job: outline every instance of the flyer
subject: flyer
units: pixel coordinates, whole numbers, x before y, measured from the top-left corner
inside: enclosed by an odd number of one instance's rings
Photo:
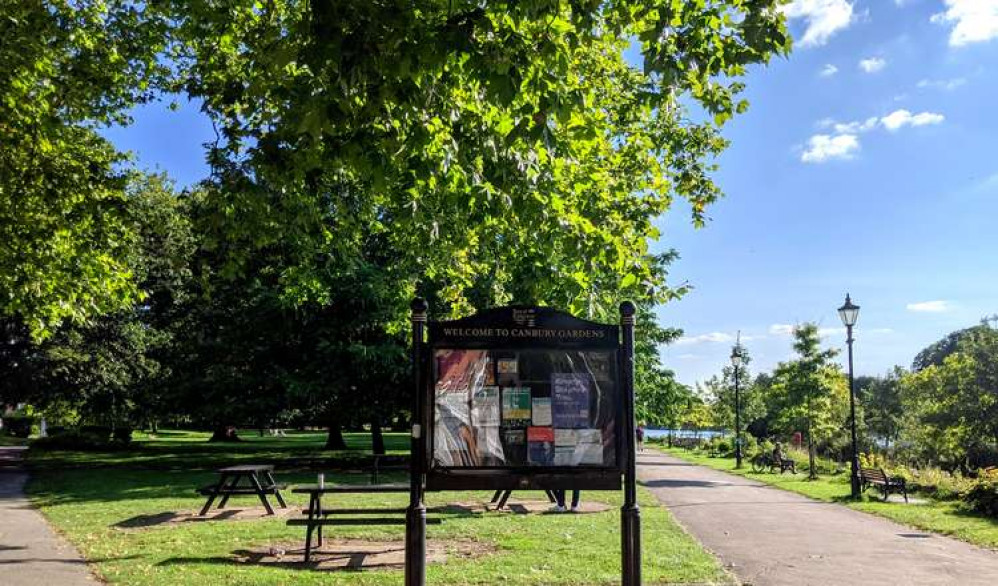
[[[529,388],[523,387],[506,387],[501,389],[502,403],[502,416],[503,424],[516,426],[513,422],[522,421],[529,421],[531,417],[531,392]]]
[[[472,413],[471,415],[473,427],[493,426],[498,427],[500,422],[499,388],[494,386],[487,386],[477,389],[474,393],[472,399]]]
[[[538,397],[532,399],[532,425],[537,426],[551,426],[552,422],[551,401],[550,397]]]
[[[498,372],[500,375],[507,374],[509,375],[518,373],[518,362],[516,358],[500,358],[497,363],[498,368]]]
[[[554,426],[560,428],[587,428],[590,424],[590,397],[591,379],[589,375],[577,373],[553,373],[551,377],[552,385],[552,413]]]
[[[528,449],[528,459],[530,464],[535,465],[552,465],[554,462],[555,449],[554,444],[554,430],[549,427],[530,427],[527,429]]]

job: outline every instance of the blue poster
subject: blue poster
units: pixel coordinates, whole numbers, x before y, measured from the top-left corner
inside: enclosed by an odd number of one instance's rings
[[[589,374],[569,373],[553,373],[551,386],[552,390],[552,412],[554,428],[570,428],[577,429],[590,427],[590,399],[591,379]]]

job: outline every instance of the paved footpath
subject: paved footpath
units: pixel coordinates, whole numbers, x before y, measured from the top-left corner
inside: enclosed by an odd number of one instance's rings
[[[738,476],[691,464],[648,448],[638,458],[640,482],[653,491],[686,529],[719,557],[725,566],[745,584],[760,585],[915,585],[998,586],[998,553],[949,538],[931,534],[833,503],[823,503]]]
[[[52,530],[39,512],[31,506],[23,491],[27,475],[18,464],[23,448],[0,447],[0,586],[94,586],[98,583],[91,575],[83,559],[75,549]]]

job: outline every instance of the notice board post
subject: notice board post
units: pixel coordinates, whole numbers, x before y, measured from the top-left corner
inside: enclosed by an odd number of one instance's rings
[[[637,503],[636,486],[636,444],[634,378],[634,343],[635,305],[627,300],[620,307],[622,336],[621,371],[622,388],[625,407],[625,413],[623,418],[625,439],[627,446],[625,450],[624,501],[621,511],[622,562],[622,586],[639,586],[641,582],[640,510]]]
[[[414,379],[413,396],[412,426],[410,442],[410,499],[406,517],[405,556],[405,586],[425,586],[426,537],[426,509],[423,500],[423,481],[425,466],[425,443],[423,439],[428,431],[425,422],[423,369],[419,366],[423,363],[424,329],[427,319],[428,306],[425,300],[418,298],[411,303],[412,347],[412,359]]]

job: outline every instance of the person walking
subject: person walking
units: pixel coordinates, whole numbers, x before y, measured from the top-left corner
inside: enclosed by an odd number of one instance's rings
[[[645,429],[644,424],[640,423],[637,427],[635,431],[636,434],[637,448],[639,452],[643,452],[644,447]]]

